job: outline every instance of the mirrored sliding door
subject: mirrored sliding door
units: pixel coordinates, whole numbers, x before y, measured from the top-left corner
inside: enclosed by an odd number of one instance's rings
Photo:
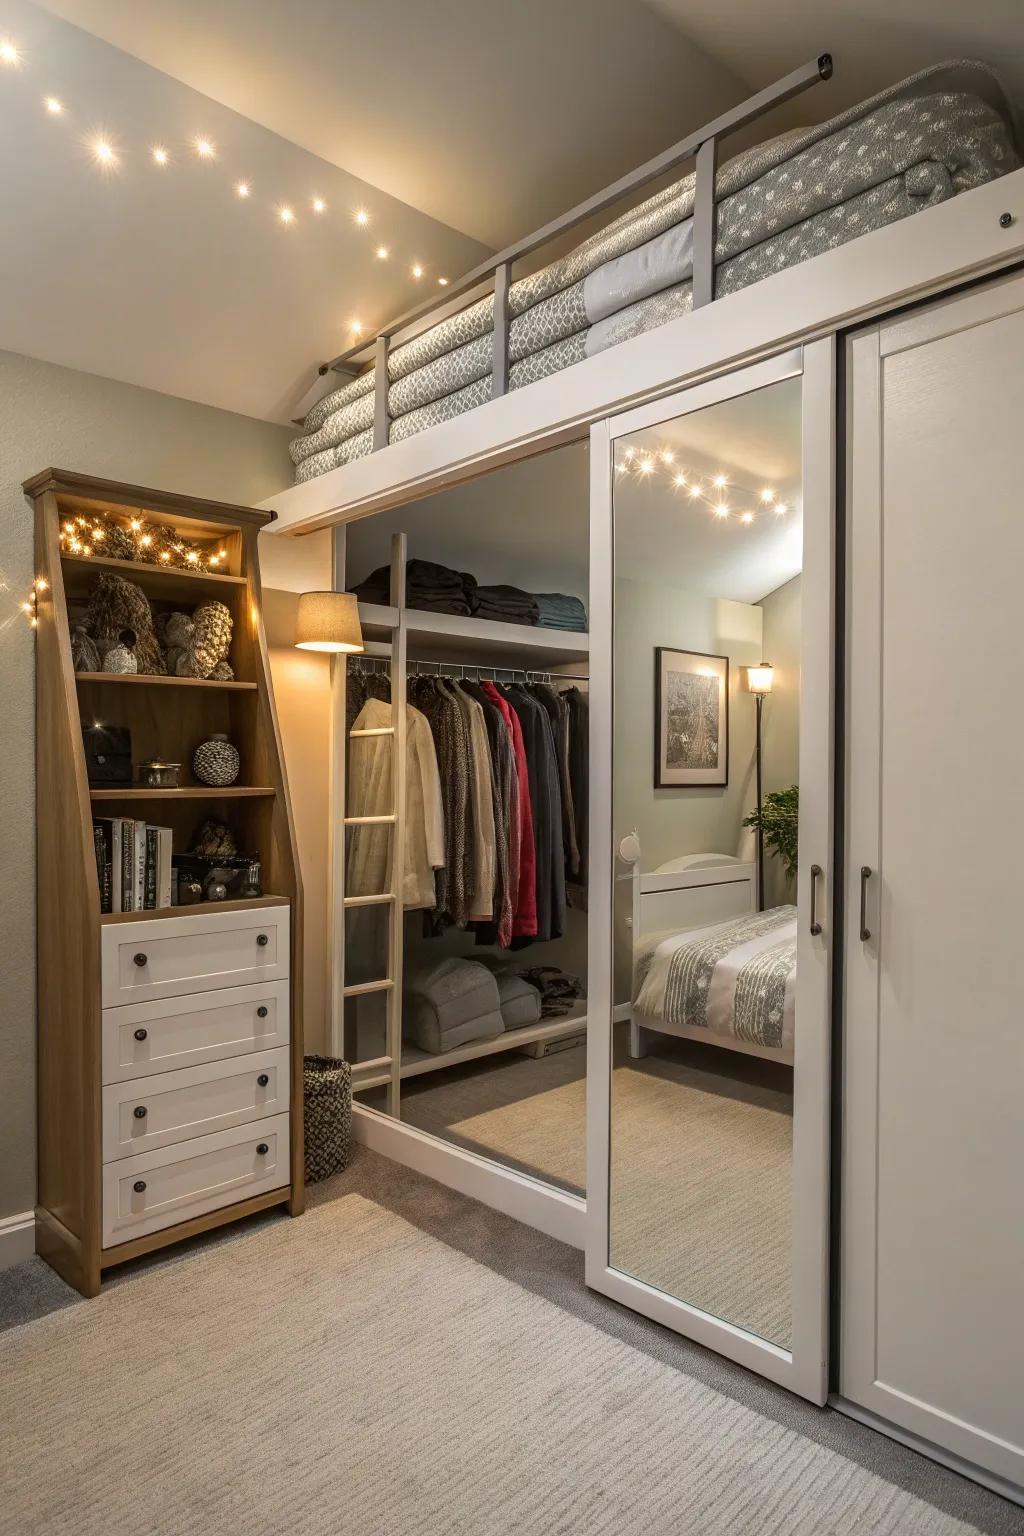
[[[825,342],[606,423],[593,434],[594,581],[592,612],[608,615],[591,653],[613,680],[607,711],[597,722],[592,780],[607,785],[591,844],[604,852],[602,912],[591,914],[603,1034],[592,1038],[588,1283],[817,1400],[823,1400],[826,1224],[832,584],[832,350]]]

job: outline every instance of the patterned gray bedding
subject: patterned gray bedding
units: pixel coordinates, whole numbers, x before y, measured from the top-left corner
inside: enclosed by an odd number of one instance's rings
[[[927,92],[928,79],[949,71],[945,65],[922,73],[821,125],[781,136],[730,159],[717,175],[716,297],[725,296],[770,275],[1007,173],[1020,164],[1009,128],[995,108],[969,90]],[[518,389],[685,313],[691,307],[693,174],[657,193],[555,262],[513,284],[510,290],[510,388]],[[390,442],[399,441],[484,403],[491,395],[493,296],[487,296],[393,350],[388,361]],[[372,451],[373,368],[316,403],[290,447],[298,481],[307,480]]]
[[[797,938],[797,909],[784,906],[701,928],[668,935],[652,935],[641,942],[637,958],[635,1014],[641,1021],[646,1017],[774,1049],[793,1049]]]

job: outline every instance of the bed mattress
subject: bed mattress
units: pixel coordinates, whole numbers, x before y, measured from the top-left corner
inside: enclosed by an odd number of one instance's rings
[[[772,1049],[792,1050],[794,1037],[797,930],[797,909],[792,906],[783,906],[694,930],[649,936],[638,945],[634,1015],[639,1019],[659,1020]]]
[[[823,124],[781,136],[731,159],[717,175],[716,297],[720,297],[1007,173],[1020,163],[1008,125],[979,89],[989,75],[982,65],[961,65],[959,74],[977,72],[979,95],[967,89],[929,91],[950,66],[926,71]],[[510,286],[510,389],[521,388],[687,312],[691,305],[694,181],[692,174],[660,191],[546,268]],[[393,350],[388,361],[390,442],[401,440],[486,402],[491,394],[493,295],[489,295]],[[372,451],[374,374],[373,369],[316,403],[291,447],[297,480],[309,479]]]

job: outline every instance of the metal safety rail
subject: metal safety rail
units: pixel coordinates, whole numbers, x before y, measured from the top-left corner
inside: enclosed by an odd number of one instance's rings
[[[507,393],[509,378],[509,296],[513,264],[582,223],[642,190],[646,185],[695,157],[696,173],[693,219],[693,308],[706,305],[714,300],[714,253],[717,223],[714,187],[720,141],[819,82],[830,79],[833,69],[832,55],[824,53],[753,96],[531,234],[489,258],[446,287],[444,299],[432,298],[414,306],[377,331],[375,339],[358,343],[319,368],[322,377],[332,370],[354,376],[372,348],[375,360],[374,451],[387,446],[390,423],[388,408],[388,355],[395,335],[491,278],[494,285],[492,399]]]

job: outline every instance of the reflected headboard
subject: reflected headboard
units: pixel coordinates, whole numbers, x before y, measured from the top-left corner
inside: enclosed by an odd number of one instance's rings
[[[631,917],[634,945],[642,935],[671,930],[680,931],[722,921],[754,911],[756,903],[755,865],[724,854],[693,854],[674,860],[649,873],[641,873],[639,842],[635,834],[622,840],[619,850],[620,858],[632,867],[629,877],[633,884]]]

